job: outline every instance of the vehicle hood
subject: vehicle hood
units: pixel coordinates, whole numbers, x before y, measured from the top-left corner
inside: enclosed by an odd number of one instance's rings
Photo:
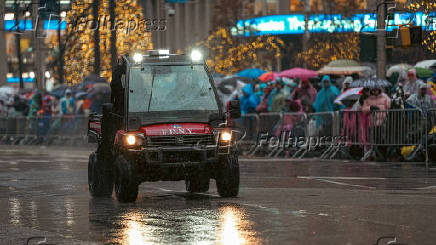
[[[157,124],[146,126],[142,126],[139,131],[143,133],[146,136],[156,136],[175,135],[179,135],[202,134],[208,134],[212,133],[212,129],[209,124],[203,123],[173,123],[169,124]]]

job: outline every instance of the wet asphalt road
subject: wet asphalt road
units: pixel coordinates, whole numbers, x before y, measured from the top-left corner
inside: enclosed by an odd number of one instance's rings
[[[142,183],[137,203],[131,204],[120,204],[114,199],[91,199],[88,193],[87,180],[87,161],[90,150],[30,147],[0,146],[0,244],[23,244],[29,236],[47,236],[47,243],[64,244],[212,244],[374,244],[379,236],[396,235],[399,242],[407,244],[436,244],[436,170],[427,172],[423,166],[380,163],[366,163],[331,161],[320,162],[315,160],[251,160],[241,159],[241,188],[239,197],[224,199],[217,196],[214,182],[209,193],[192,195],[185,193],[183,182]]]

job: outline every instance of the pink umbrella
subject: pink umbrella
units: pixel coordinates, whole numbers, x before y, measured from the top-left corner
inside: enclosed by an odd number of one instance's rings
[[[280,77],[295,78],[306,79],[316,77],[318,76],[318,73],[315,71],[310,70],[296,67],[298,68],[294,68],[280,72],[278,75]]]
[[[278,73],[274,72],[268,72],[263,74],[259,77],[259,80],[263,81],[261,82],[275,81],[278,75]]]

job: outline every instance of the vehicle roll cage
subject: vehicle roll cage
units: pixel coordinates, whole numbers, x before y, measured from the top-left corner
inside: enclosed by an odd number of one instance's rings
[[[157,65],[161,66],[166,65],[192,65],[203,65],[205,69],[207,75],[209,79],[209,82],[212,87],[218,107],[219,112],[222,113],[223,112],[222,107],[217,90],[215,86],[213,78],[206,63],[202,60],[198,61],[193,61],[183,54],[182,55],[174,54],[163,54],[153,53],[149,54],[143,54],[144,59],[140,62],[136,62],[130,58],[130,55],[122,54],[118,62],[122,66],[126,66],[126,68],[137,66],[141,67],[146,65],[149,66]],[[130,92],[129,85],[130,69],[125,69],[125,73],[121,80],[122,85],[124,89],[124,130],[127,131],[129,130],[128,126],[129,118],[129,96]]]

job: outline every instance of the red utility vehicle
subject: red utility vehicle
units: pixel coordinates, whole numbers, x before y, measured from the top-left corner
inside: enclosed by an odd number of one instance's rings
[[[134,202],[137,198],[139,184],[148,181],[176,181],[185,180],[187,192],[208,192],[210,179],[215,178],[219,195],[223,197],[236,197],[239,189],[239,169],[237,149],[235,142],[235,131],[229,126],[231,119],[240,117],[239,101],[230,101],[226,113],[222,110],[212,77],[199,53],[193,53],[192,57],[181,55],[171,55],[166,52],[150,52],[146,55],[122,56],[112,80],[112,104],[103,104],[103,115],[91,115],[88,133],[90,141],[98,143],[98,149],[89,156],[88,176],[89,190],[92,196],[111,196],[114,188],[118,201],[123,202]]]

